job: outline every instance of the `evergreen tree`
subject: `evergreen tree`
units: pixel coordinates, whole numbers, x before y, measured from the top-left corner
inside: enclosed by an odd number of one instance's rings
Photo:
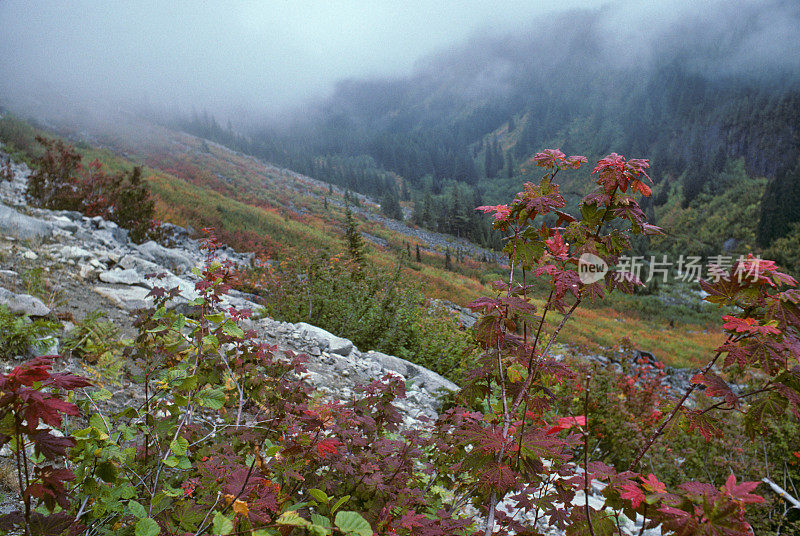
[[[510,150],[506,152],[506,178],[513,178],[515,174],[515,163],[513,155]]]
[[[452,270],[453,267],[449,248],[446,249],[445,257],[445,261],[444,268],[447,270]]]
[[[763,196],[761,204],[761,213],[757,229],[757,243],[763,247],[768,246],[772,241],[785,235],[789,230],[791,224],[800,220],[800,181],[800,161],[792,170],[782,172],[773,180],[769,182]]]
[[[348,253],[358,267],[363,267],[364,263],[364,242],[351,211],[349,205],[346,205],[345,214],[345,221],[346,227],[345,236]]]
[[[387,217],[402,221],[402,210],[396,193],[394,189],[391,189],[386,192],[381,201],[381,210]]]
[[[415,255],[417,264],[422,262],[420,248],[418,243],[416,246],[416,255]]]

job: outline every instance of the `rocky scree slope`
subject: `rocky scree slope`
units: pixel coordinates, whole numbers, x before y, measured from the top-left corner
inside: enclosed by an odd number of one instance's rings
[[[131,312],[147,305],[147,296],[154,284],[145,274],[160,273],[166,274],[157,284],[166,288],[178,287],[182,293],[175,306],[181,307],[197,296],[194,288],[197,277],[189,271],[205,261],[205,254],[184,228],[166,224],[172,247],[165,247],[152,241],[137,245],[129,240],[127,231],[100,217],[88,218],[76,212],[43,210],[28,206],[23,195],[30,170],[25,165],[13,165],[14,179],[0,183],[0,244],[9,253],[3,261],[0,276],[0,303],[9,306],[13,311],[35,317],[53,316],[69,319],[64,326],[65,335],[73,326],[71,320],[100,309],[125,332],[131,333]],[[420,416],[435,418],[440,389],[455,391],[458,387],[440,375],[405,360],[377,352],[361,352],[352,342],[305,323],[292,324],[264,318],[244,321],[243,328],[255,330],[262,341],[277,346],[279,354],[285,349],[309,355],[307,379],[316,389],[335,398],[346,400],[352,397],[356,386],[391,373],[403,377],[407,385],[407,398],[398,402],[409,426],[414,426]],[[47,304],[23,291],[20,271],[31,266],[37,266],[56,287],[57,304]],[[241,292],[231,291],[225,300],[227,306],[256,311],[260,307]],[[219,260],[228,260],[237,265],[249,265],[253,254],[240,254],[224,246],[217,253]],[[64,362],[65,366],[80,367],[79,363]],[[5,367],[13,367],[16,363],[5,363]]]

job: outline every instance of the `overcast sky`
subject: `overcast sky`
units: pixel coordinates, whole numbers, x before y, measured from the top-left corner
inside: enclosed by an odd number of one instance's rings
[[[662,27],[681,21],[704,20],[722,5],[734,10],[737,4],[752,6],[778,2],[687,0],[594,1],[590,0],[516,0],[501,2],[481,0],[387,0],[337,1],[274,0],[255,2],[104,1],[53,0],[42,2],[0,1],[0,101],[32,95],[38,87],[71,98],[78,95],[91,99],[140,101],[187,110],[193,106],[220,111],[275,111],[329,92],[336,80],[353,77],[406,75],[420,58],[464,41],[472,36],[536,31],[531,21],[554,11],[575,8],[597,9],[607,26],[606,36],[621,56],[640,46]],[[797,34],[796,21],[774,11],[751,24],[764,24],[764,32],[777,37],[767,45],[777,49],[770,54],[784,54]],[[757,44],[745,47],[758,62]],[[796,7],[799,1],[782,2]],[[796,41],[792,54],[798,57]]]

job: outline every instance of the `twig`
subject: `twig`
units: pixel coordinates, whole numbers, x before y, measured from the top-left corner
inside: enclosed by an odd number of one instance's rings
[[[646,444],[631,463],[627,470],[633,471],[644,455],[661,435],[667,426],[674,418],[680,410],[685,402],[698,386],[698,384],[691,384],[683,396],[670,414],[652,435]],[[724,350],[719,350],[712,360],[706,366],[700,374],[706,374],[713,366],[722,354]],[[734,340],[734,335],[729,335],[723,346]]]
[[[588,420],[585,423],[585,429],[583,434],[584,440],[584,483],[585,505],[585,512],[589,529],[591,536],[595,536],[590,513],[589,498],[590,480],[588,468],[588,438],[589,434],[588,429]],[[585,377],[584,415],[584,419],[588,419],[588,412],[590,380],[591,377],[588,373]]]

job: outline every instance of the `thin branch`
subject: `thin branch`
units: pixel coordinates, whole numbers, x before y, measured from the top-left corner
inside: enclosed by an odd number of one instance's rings
[[[588,428],[588,420],[587,420],[585,425],[585,429],[583,434],[584,442],[584,483],[585,505],[585,512],[589,529],[591,536],[595,536],[590,513],[589,499],[590,481],[588,466],[588,439],[589,435]],[[588,409],[590,390],[590,381],[591,377],[588,373],[585,377],[584,417],[586,420],[588,418]]]
[[[658,438],[662,435],[668,424],[672,421],[683,406],[686,401],[698,386],[698,384],[691,384],[673,410],[652,435],[646,444],[631,463],[627,470],[633,471],[644,455],[652,446]],[[722,354],[724,350],[719,350],[712,360],[706,366],[700,374],[706,374],[713,366]],[[723,346],[726,345],[734,340],[734,335],[729,335]]]

